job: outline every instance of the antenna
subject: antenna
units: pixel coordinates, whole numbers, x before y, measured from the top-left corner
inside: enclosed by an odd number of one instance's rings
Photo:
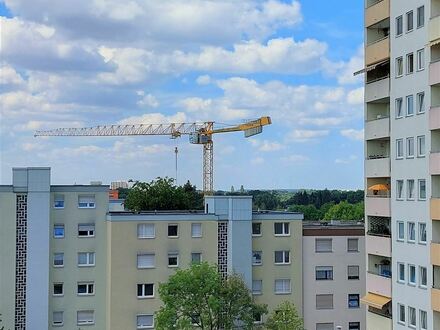
[[[175,183],[177,186],[177,181],[178,165],[178,148],[176,145],[174,153],[175,151]]]

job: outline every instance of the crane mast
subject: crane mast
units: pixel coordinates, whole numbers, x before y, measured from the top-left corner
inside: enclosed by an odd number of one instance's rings
[[[203,190],[206,195],[213,195],[213,143],[212,134],[243,131],[246,138],[261,133],[263,126],[272,124],[270,117],[262,117],[258,119],[249,121],[242,124],[228,127],[215,129],[213,121],[200,123],[181,123],[159,124],[143,124],[121,125],[110,125],[79,128],[59,128],[51,130],[40,130],[35,132],[34,136],[97,136],[101,137],[106,136],[131,136],[154,135],[164,135],[173,138],[177,138],[183,135],[189,135],[189,142],[193,144],[203,144]]]

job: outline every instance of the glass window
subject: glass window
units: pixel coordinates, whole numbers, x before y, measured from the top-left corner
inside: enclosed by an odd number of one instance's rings
[[[262,251],[253,251],[252,254],[252,264],[255,265],[261,265],[262,263]]]
[[[404,139],[397,139],[396,142],[396,158],[399,159],[403,158],[404,157],[403,140]]]
[[[356,238],[348,238],[347,241],[347,251],[350,252],[359,252],[358,245],[358,239]]]
[[[400,36],[403,32],[403,18],[402,16],[398,16],[396,19],[396,36]]]
[[[409,200],[413,200],[415,196],[414,195],[414,180],[412,179],[408,180],[407,181],[407,199]]]
[[[316,309],[320,310],[321,309],[333,309],[333,294],[319,294],[317,295],[316,296]]]
[[[90,311],[78,311],[77,314],[77,325],[83,325],[90,324],[94,324],[94,311],[92,310],[88,310]]]
[[[179,263],[179,257],[178,253],[168,253],[168,267],[178,267]]]
[[[415,223],[413,222],[408,222],[408,241],[410,241],[414,242],[415,240]]]
[[[138,238],[142,239],[147,238],[154,238],[155,236],[155,224],[138,224],[137,227],[137,234]]]
[[[54,283],[53,286],[53,295],[56,296],[62,296],[63,294],[63,283]]]
[[[406,13],[407,27],[407,32],[408,32],[413,30],[413,24],[414,24],[413,20],[414,18],[413,11],[409,11],[411,12]]]
[[[424,49],[422,49],[417,51],[417,69],[418,71],[423,70],[425,66],[424,53]]]
[[[417,8],[417,28],[424,26],[425,17],[425,13],[424,6],[422,6]]]
[[[402,221],[398,221],[397,223],[398,235],[397,239],[400,240],[404,240],[404,222]]]
[[[348,276],[348,280],[359,280],[359,266],[355,265],[349,265],[347,268]]]
[[[352,330],[358,330],[362,329],[360,327],[360,322],[349,322],[349,328],[347,329]]]
[[[419,285],[424,288],[428,287],[427,286],[427,268],[425,267],[420,266],[419,269]]]
[[[63,267],[64,265],[64,253],[54,253],[53,264],[54,267]]]
[[[78,236],[81,237],[94,237],[95,235],[95,224],[79,224],[78,227]]]
[[[192,237],[197,237],[195,238],[202,237],[202,224],[200,223],[192,223],[191,225],[191,229]]]
[[[147,284],[137,284],[137,297],[140,298],[149,298],[154,297],[154,284],[150,283],[145,283]]]
[[[283,223],[274,223],[274,231],[275,235],[283,236],[290,235],[290,230],[288,221]]]
[[[81,282],[77,284],[77,294],[80,295],[93,295],[94,293],[94,282],[82,283]]]
[[[275,251],[274,256],[275,260],[275,264],[290,264],[290,251]]]
[[[407,158],[413,158],[414,156],[414,138],[412,137],[410,137],[406,139],[406,150]]]
[[[408,74],[412,74],[414,71],[414,54],[412,53],[406,55],[407,67],[406,66],[407,70],[406,73]]]
[[[427,330],[427,312],[425,311],[420,310],[420,329],[423,330]]]
[[[396,182],[397,194],[396,198],[399,200],[402,200],[404,198],[403,193],[403,180],[397,180]]]
[[[426,181],[427,180],[421,179],[419,180],[418,181],[418,195],[420,200],[426,200]]]
[[[398,304],[398,322],[401,323],[405,324],[406,320],[405,315],[405,306],[401,304]]]
[[[138,254],[137,257],[137,268],[141,269],[146,268],[154,268],[155,266],[155,255],[154,253],[151,253],[147,254]]]
[[[316,238],[315,241],[315,252],[321,253],[324,252],[332,252],[332,239],[320,239]]]
[[[82,195],[78,196],[78,208],[95,208],[95,196],[93,195]]]
[[[427,241],[426,224],[427,223],[419,223],[419,243],[426,243]]]
[[[426,152],[425,147],[425,137],[424,135],[422,136],[418,136],[417,139],[417,153],[418,157],[424,157]]]
[[[64,228],[64,224],[56,224],[54,225],[53,234],[54,238],[64,238],[65,232]]]
[[[63,325],[63,311],[55,311],[53,312],[52,323],[54,325],[59,325],[57,326]]]
[[[396,112],[396,118],[402,118],[403,116],[403,102],[402,98],[397,98],[395,103],[396,105],[396,109],[395,114]]]
[[[398,281],[401,282],[405,282],[405,264],[403,263],[399,263],[397,264],[398,266]]]
[[[398,57],[400,58],[396,58],[396,77],[401,77],[403,74],[403,57]]]
[[[153,315],[149,315],[144,314],[140,315],[137,315],[137,329],[141,329],[154,328],[154,317]]]
[[[360,297],[359,294],[349,294],[348,297],[348,308],[359,308],[360,306],[359,301]]]
[[[275,282],[275,293],[278,294],[286,294],[291,292],[291,286],[290,279],[276,279]]]
[[[315,279],[318,280],[333,280],[333,267],[331,266],[316,266],[315,269]]]
[[[252,235],[255,236],[260,236],[261,234],[261,223],[252,223]]]
[[[169,224],[168,227],[168,237],[178,237],[178,225],[176,224]]]
[[[54,203],[53,207],[56,208],[64,208],[64,195],[60,194],[56,194],[55,196],[54,194]]]
[[[408,307],[408,318],[409,326],[415,328],[416,326],[416,309],[412,307]]]
[[[334,330],[334,323],[317,323],[316,326],[316,330]]]
[[[202,259],[202,254],[198,252],[196,253],[191,253],[191,262],[193,263],[197,263],[195,264],[201,263]]]
[[[425,101],[424,103],[425,97],[425,93],[423,92],[419,92],[421,93],[417,93],[417,98],[416,103],[417,109],[417,113],[424,113],[425,111]]]
[[[413,95],[410,95],[406,97],[406,115],[409,116],[413,115],[414,114],[413,99]]]
[[[408,283],[411,285],[415,285],[416,283],[416,269],[415,265],[408,265]]]
[[[81,267],[90,266],[94,266],[95,264],[95,253],[93,252],[82,252],[78,253],[78,266],[83,266]]]
[[[262,294],[262,280],[253,280],[252,283],[252,292],[255,296],[256,295]]]

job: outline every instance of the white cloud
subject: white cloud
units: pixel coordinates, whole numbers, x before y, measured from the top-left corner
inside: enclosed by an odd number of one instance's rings
[[[284,147],[281,143],[274,141],[265,140],[261,141],[257,139],[253,138],[252,138],[248,140],[254,147],[258,148],[259,151],[265,152],[269,152],[278,151],[284,149]]]
[[[350,105],[359,105],[363,104],[364,100],[364,87],[361,87],[350,91],[347,95],[347,103]]]
[[[154,108],[157,108],[159,105],[159,103],[157,99],[151,94],[144,95],[146,94],[142,91],[138,91],[138,93],[137,94],[142,97],[137,103],[137,105],[142,107],[143,106]]]
[[[196,80],[197,84],[202,85],[207,85],[211,83],[211,79],[209,75],[203,75],[199,76]]]
[[[287,136],[287,141],[304,142],[305,142],[323,137],[327,136],[329,134],[329,130],[297,130],[297,129],[290,132]]]
[[[337,79],[339,84],[345,85],[346,84],[359,84],[363,82],[363,75],[354,76],[353,73],[363,68],[364,66],[364,46],[360,45],[355,55],[351,57],[349,61],[341,64],[341,68],[338,71],[340,72],[337,74],[338,78]]]
[[[363,141],[364,137],[364,131],[363,129],[359,130],[353,129],[343,129],[345,130],[341,130],[340,133],[341,135],[350,139],[359,141]]]
[[[20,74],[18,74],[14,68],[8,65],[5,65],[0,67],[0,85],[21,85],[25,82],[24,81]]]
[[[146,114],[139,116],[134,116],[123,119],[117,123],[123,125],[132,124],[151,124],[174,123],[182,123],[187,122],[187,118],[184,112],[179,112],[173,115],[167,116],[161,113],[152,113]]]

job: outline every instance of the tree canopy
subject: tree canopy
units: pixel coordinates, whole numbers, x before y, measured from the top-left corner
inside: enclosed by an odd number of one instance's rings
[[[207,263],[191,264],[190,269],[180,269],[168,279],[168,282],[159,285],[159,294],[163,304],[161,308],[156,314],[156,328],[160,330],[177,329],[193,329],[193,324],[202,329],[233,329],[238,319],[243,329],[253,329],[254,314],[264,314],[268,311],[265,305],[258,305],[253,302],[251,293],[239,275],[231,275],[224,279],[220,275],[216,265],[211,265]]]
[[[355,204],[350,204],[345,201],[343,201],[338,204],[332,206],[326,213],[323,220],[360,220],[364,218],[364,203],[362,202]]]
[[[278,305],[275,309],[270,315],[265,325],[267,329],[272,330],[304,330],[304,326],[302,318],[299,315],[295,307],[290,301],[285,301]]]

